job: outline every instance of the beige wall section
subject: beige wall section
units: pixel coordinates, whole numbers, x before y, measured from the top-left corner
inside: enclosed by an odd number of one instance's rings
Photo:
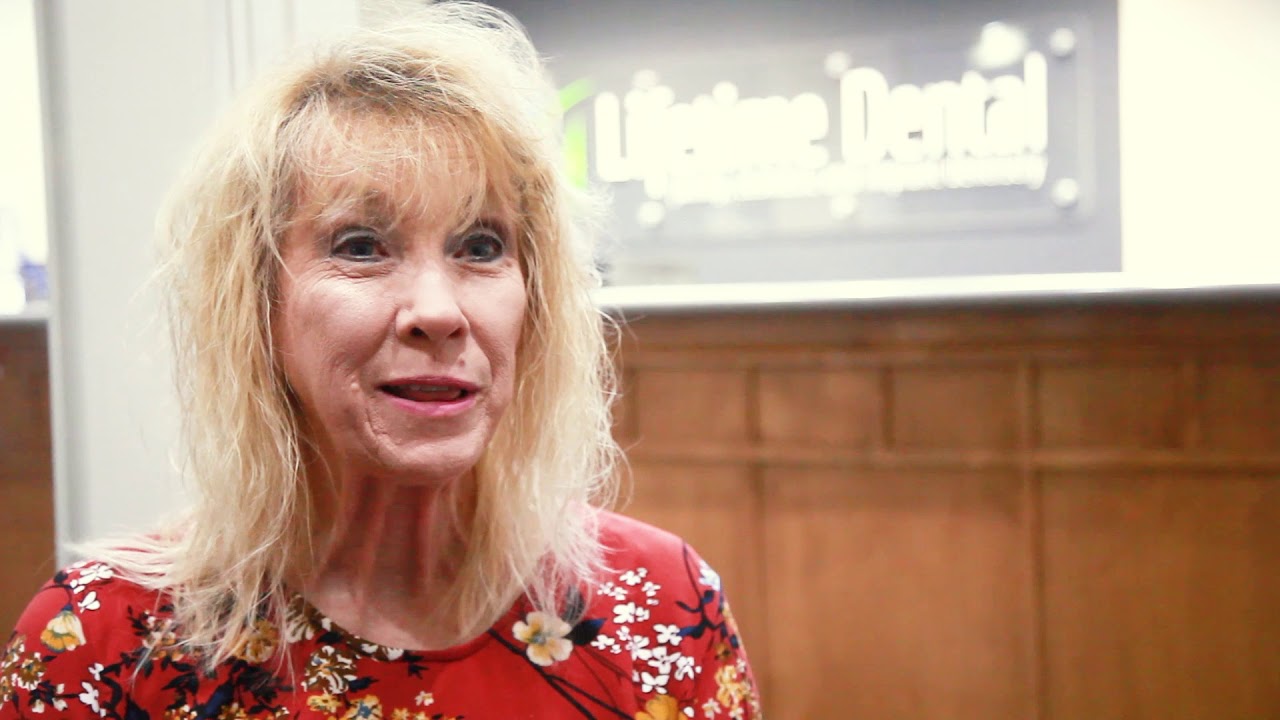
[[[55,300],[50,324],[58,534],[60,541],[78,540],[144,524],[179,500],[167,455],[175,426],[163,345],[156,323],[156,303],[142,291],[152,268],[152,225],[160,198],[189,146],[216,107],[209,3],[136,2],[84,3],[71,1],[41,5],[43,69],[45,73],[48,144],[53,180],[50,197]]]
[[[140,529],[183,502],[170,459],[177,424],[156,300],[145,288],[153,269],[153,221],[162,196],[195,143],[233,91],[290,44],[356,21],[356,0],[291,0],[111,1],[48,0],[37,5],[47,113],[45,127],[52,169],[50,243],[55,265],[55,301],[50,326],[56,481],[55,486],[59,545],[116,531]]]

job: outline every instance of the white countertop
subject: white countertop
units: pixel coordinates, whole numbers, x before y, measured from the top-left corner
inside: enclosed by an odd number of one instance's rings
[[[607,287],[597,291],[597,301],[603,308],[621,311],[643,311],[715,309],[801,309],[917,305],[935,306],[995,303],[1074,301],[1179,300],[1280,296],[1280,268],[1274,268],[1270,278],[1254,280],[1176,277],[1171,276],[1147,277],[1130,273],[1104,273],[968,277],[830,282],[628,286]]]

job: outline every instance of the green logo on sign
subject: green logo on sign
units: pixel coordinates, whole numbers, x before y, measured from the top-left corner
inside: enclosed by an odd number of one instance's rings
[[[594,94],[593,85],[589,79],[584,78],[575,81],[560,89],[558,94],[560,107],[565,114],[564,133],[564,153],[568,177],[573,184],[582,188],[587,188],[589,180],[588,132],[586,112],[569,114],[571,110],[580,105]]]

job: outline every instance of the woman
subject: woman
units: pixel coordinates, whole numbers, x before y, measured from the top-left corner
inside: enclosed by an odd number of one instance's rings
[[[608,494],[617,452],[609,428],[610,371],[600,317],[592,305],[593,257],[557,162],[554,95],[527,40],[511,19],[482,5],[433,5],[397,28],[358,35],[284,70],[247,97],[214,133],[169,204],[167,269],[194,506],[188,515],[155,533],[92,547],[89,560],[60,572],[35,596],[10,640],[0,667],[0,718],[256,718],[293,716],[347,718],[748,718],[759,714],[752,677],[715,573],[676,537],[588,505]]]

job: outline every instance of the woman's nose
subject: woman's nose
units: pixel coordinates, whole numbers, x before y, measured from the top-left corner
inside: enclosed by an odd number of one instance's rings
[[[460,306],[456,288],[448,272],[438,268],[416,270],[406,280],[406,287],[396,321],[398,335],[407,342],[426,340],[441,341],[466,332],[467,322]]]

